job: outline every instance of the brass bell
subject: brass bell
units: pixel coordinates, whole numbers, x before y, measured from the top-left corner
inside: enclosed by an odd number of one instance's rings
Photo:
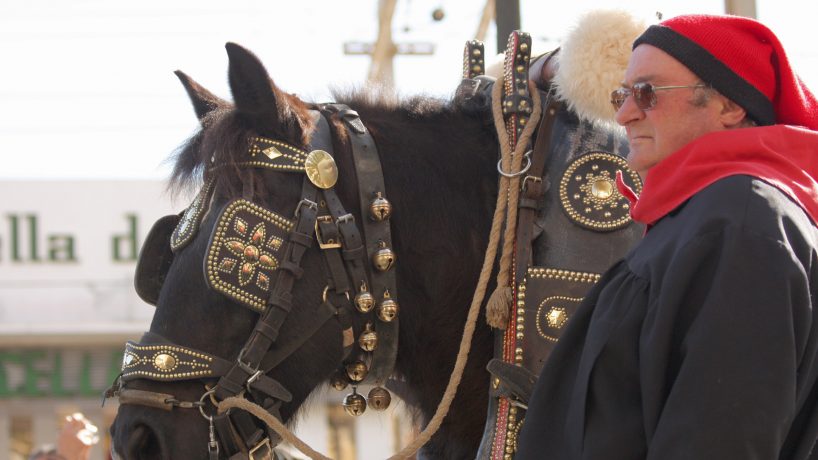
[[[369,206],[370,214],[371,218],[375,221],[383,221],[387,219],[391,216],[392,206],[390,202],[383,197],[381,192],[377,192],[376,196]]]
[[[391,402],[391,395],[389,391],[381,387],[374,387],[369,393],[367,398],[369,406],[376,410],[380,411],[384,410],[388,408]]]
[[[379,243],[379,248],[373,256],[373,263],[376,269],[384,273],[394,266],[396,257],[393,251],[387,247],[385,242],[381,241]]]
[[[345,389],[348,385],[349,381],[345,373],[346,372],[339,371],[334,374],[330,379],[330,385],[336,390],[341,391]]]
[[[359,337],[358,343],[361,349],[368,352],[372,352],[377,347],[378,341],[378,337],[376,332],[372,330],[372,326],[371,323],[368,323],[364,332],[363,331]]]
[[[368,369],[365,363],[361,361],[355,361],[346,365],[346,371],[348,378],[354,382],[359,382],[363,381],[368,373]]]
[[[362,415],[366,411],[367,403],[364,397],[357,393],[355,387],[353,387],[353,393],[345,396],[342,403],[345,410],[349,415],[354,416],[358,416]]]
[[[367,313],[372,310],[375,304],[374,296],[367,290],[366,282],[362,282],[361,287],[359,293],[355,295],[354,302],[357,310],[362,313]]]
[[[385,322],[390,322],[394,320],[398,313],[399,308],[397,302],[392,299],[390,295],[388,289],[384,293],[384,299],[378,306],[377,311],[377,315],[379,319]]]

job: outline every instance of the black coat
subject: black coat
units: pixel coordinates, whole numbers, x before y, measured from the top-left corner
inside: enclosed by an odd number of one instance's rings
[[[654,225],[638,245],[606,273],[581,304],[540,376],[519,438],[517,459],[720,459],[806,459],[818,435],[818,334],[818,316],[812,310],[818,284],[818,231],[803,210],[773,186],[748,176],[732,176],[711,184]]]

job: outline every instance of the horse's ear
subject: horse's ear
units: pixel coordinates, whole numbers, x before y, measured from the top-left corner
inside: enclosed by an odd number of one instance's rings
[[[261,62],[253,53],[234,43],[227,43],[226,48],[229,59],[229,82],[236,108],[245,118],[253,124],[257,131],[262,132],[267,128],[277,126],[280,122],[278,114],[278,103],[273,83]]]
[[[178,70],[174,72],[183,85],[192,103],[197,117],[200,121],[209,113],[217,108],[229,106],[229,103],[214,95],[209,91],[200,85],[182,71]]]

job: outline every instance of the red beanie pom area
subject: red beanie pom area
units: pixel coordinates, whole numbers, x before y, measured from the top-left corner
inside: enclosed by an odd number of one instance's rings
[[[745,109],[749,118],[759,125],[786,124],[802,126],[818,131],[818,100],[801,81],[792,69],[782,46],[777,38],[766,26],[752,19],[736,16],[696,15],[686,15],[668,19],[660,24],[649,27],[634,43],[633,48],[641,44],[648,44],[663,50],[686,66],[706,83]]]

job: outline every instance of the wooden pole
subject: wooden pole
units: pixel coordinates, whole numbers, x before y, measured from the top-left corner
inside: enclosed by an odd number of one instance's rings
[[[495,0],[486,0],[486,1],[476,33],[474,38],[479,41],[484,42],[488,27],[491,21],[494,17],[495,7]],[[500,49],[497,51],[500,52]]]
[[[515,30],[519,30],[521,22],[520,17],[520,11],[519,0],[495,0],[495,16],[497,28],[497,48],[498,52],[505,51],[509,35]]]
[[[378,21],[379,25],[378,34],[372,53],[372,58],[367,80],[369,84],[374,84],[379,85],[389,90],[393,89],[394,83],[393,58],[397,52],[397,48],[392,39],[391,27],[397,0],[379,0],[378,15]]]
[[[725,0],[725,13],[729,14],[742,16],[757,19],[756,5],[755,0]]]

